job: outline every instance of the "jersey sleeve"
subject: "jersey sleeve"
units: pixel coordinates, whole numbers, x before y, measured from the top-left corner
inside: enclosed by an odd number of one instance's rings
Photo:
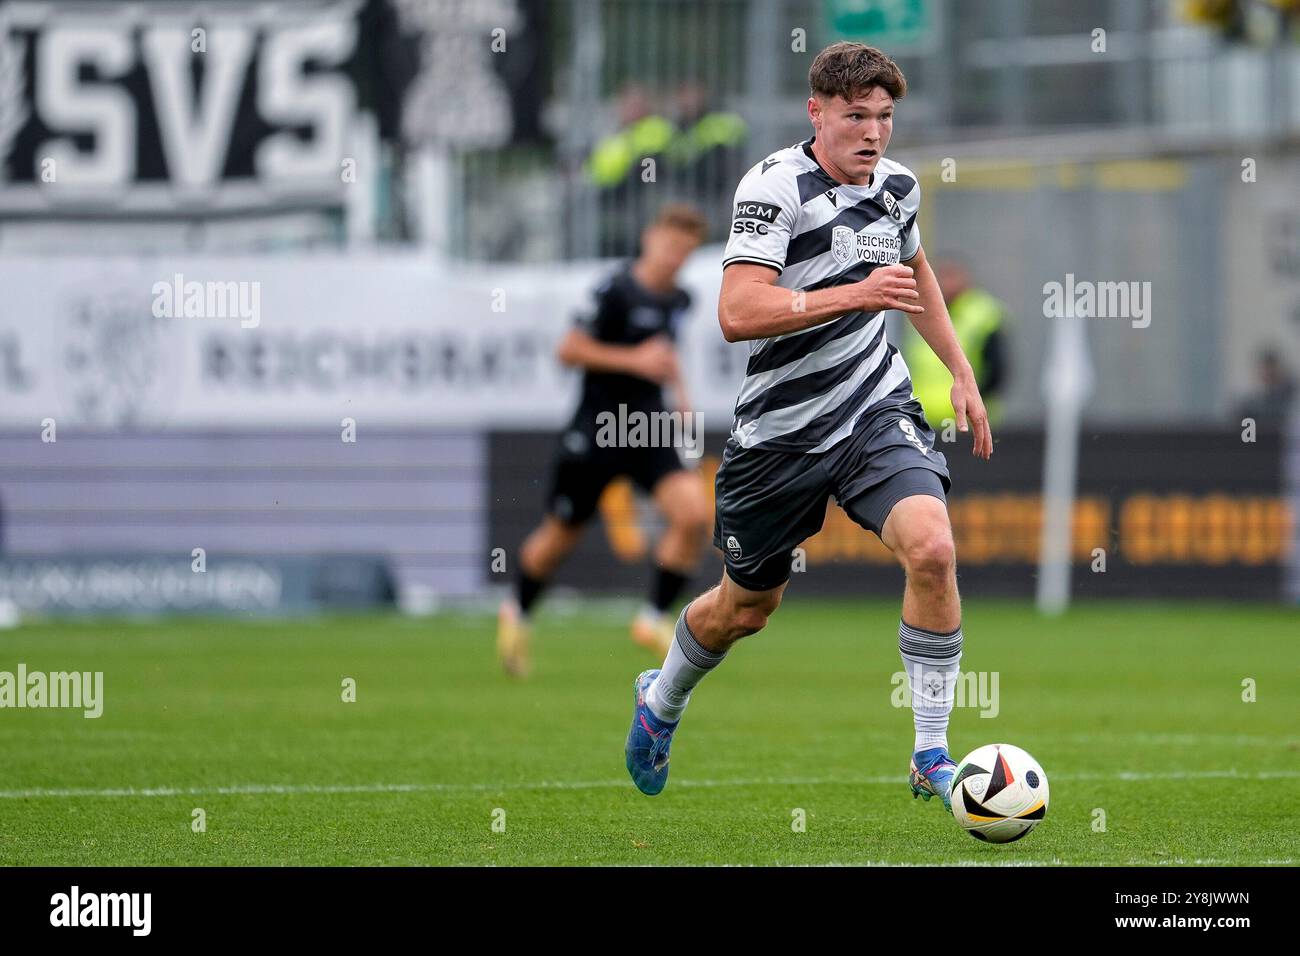
[[[621,319],[624,309],[612,276],[593,291],[591,302],[575,315],[574,324],[576,328],[595,339],[608,341],[614,338],[617,324]]]
[[[724,255],[723,267],[739,262],[753,263],[772,267],[779,273],[784,269],[788,247],[800,208],[796,171],[789,164],[769,161],[752,168],[742,180],[735,193],[731,229]]]
[[[900,261],[906,261],[916,256],[921,248],[921,238],[919,226],[916,221],[918,214],[921,195],[919,181],[914,178],[915,184],[912,189],[906,196],[899,200],[900,213],[904,226],[902,232],[903,243],[900,252]]]

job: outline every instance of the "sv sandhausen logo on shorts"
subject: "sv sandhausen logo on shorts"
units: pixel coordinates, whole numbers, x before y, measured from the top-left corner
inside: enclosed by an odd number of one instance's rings
[[[831,238],[831,253],[837,263],[845,265],[855,258],[859,261],[883,264],[899,264],[902,240],[898,235],[880,235],[863,231],[855,233],[851,227],[842,225],[834,227]]]
[[[728,535],[725,542],[728,553],[733,560],[739,560],[742,556],[742,550],[738,539],[733,535]]]

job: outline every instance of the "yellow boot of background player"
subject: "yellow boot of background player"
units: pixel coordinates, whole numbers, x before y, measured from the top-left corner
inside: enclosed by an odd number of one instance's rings
[[[530,642],[531,637],[529,625],[520,612],[518,604],[514,600],[508,599],[501,604],[498,616],[497,651],[502,668],[509,676],[520,679],[528,677],[531,671]]]
[[[674,620],[666,615],[656,615],[644,610],[633,620],[630,631],[633,641],[656,655],[661,662],[666,656],[674,638]]]

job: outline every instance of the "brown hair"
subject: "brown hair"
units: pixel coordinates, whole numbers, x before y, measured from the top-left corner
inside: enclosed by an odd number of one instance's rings
[[[708,232],[708,221],[702,212],[694,206],[686,203],[671,203],[660,209],[651,225],[669,227],[692,234],[701,242],[706,240]]]
[[[896,63],[880,50],[859,42],[841,41],[826,47],[815,58],[809,70],[809,83],[812,94],[823,97],[839,97],[848,101],[874,87],[879,87],[895,99],[903,98],[908,88],[902,72]]]

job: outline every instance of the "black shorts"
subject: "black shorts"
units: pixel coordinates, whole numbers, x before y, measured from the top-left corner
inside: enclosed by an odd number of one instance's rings
[[[687,469],[677,450],[668,446],[624,447],[602,447],[596,444],[591,432],[572,427],[561,433],[559,452],[554,464],[551,484],[547,499],[547,510],[565,524],[582,525],[591,518],[607,485],[617,477],[627,476],[646,492],[651,493],[660,480],[670,473]]]
[[[852,434],[822,454],[745,449],[729,438],[716,478],[714,545],[723,552],[728,576],[743,588],[759,591],[778,587],[790,578],[793,549],[821,529],[830,496],[859,524],[878,535],[895,503],[915,494],[929,494],[944,500],[951,483],[944,455],[934,448],[935,436],[914,398],[906,403],[872,410],[862,416]]]

